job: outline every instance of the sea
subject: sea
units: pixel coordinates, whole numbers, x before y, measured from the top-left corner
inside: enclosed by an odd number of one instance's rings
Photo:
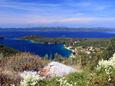
[[[5,38],[3,41],[1,38],[0,43],[0,45],[3,45],[8,47],[13,48],[20,51],[24,52],[28,52],[43,57],[47,55],[49,59],[50,59],[54,58],[55,54],[59,54],[61,56],[65,58],[67,57],[67,58],[71,55],[72,51],[65,48],[64,45],[65,44],[48,44],[38,43],[27,40],[23,40],[19,39],[20,37],[34,35],[46,37],[53,38],[51,37],[56,38],[110,38],[115,37],[115,33],[109,32],[91,32],[75,31],[0,31],[0,36],[4,36]]]

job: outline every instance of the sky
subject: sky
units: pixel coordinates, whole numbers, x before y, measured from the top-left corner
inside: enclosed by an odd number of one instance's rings
[[[56,26],[62,27],[60,26],[67,27],[115,27],[115,0],[0,0],[0,27],[36,27],[40,26],[51,27],[58,27]]]

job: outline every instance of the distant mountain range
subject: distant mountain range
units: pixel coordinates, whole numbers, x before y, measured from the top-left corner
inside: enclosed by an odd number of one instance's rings
[[[0,28],[0,31],[10,31],[8,30],[13,31],[27,31],[25,30],[30,31],[86,31],[91,32],[89,31],[94,32],[115,32],[115,28],[110,28],[98,27],[92,28],[94,27],[90,28],[92,27],[88,28],[83,28],[85,27],[81,28],[74,28],[60,27],[32,27],[30,28]]]

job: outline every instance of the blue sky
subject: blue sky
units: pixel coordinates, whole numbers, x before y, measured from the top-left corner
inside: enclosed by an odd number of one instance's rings
[[[115,0],[0,0],[0,27],[28,27],[47,26],[56,26],[73,27],[115,27]]]

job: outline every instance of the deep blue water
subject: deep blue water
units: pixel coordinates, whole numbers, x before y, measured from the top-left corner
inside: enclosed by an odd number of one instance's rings
[[[68,38],[66,37],[73,38],[108,38],[115,37],[115,33],[105,32],[84,32],[70,31],[42,31],[44,32],[40,31],[0,31],[0,35],[10,38],[14,38],[26,36],[33,35],[43,36],[48,37],[63,37]]]
[[[71,51],[65,48],[63,44],[46,44],[34,43],[30,41],[22,40],[10,39],[6,39],[4,40],[0,40],[0,44],[4,45],[8,47],[9,47],[22,51],[26,52],[30,52],[30,53],[38,55],[42,57],[45,57],[43,56],[48,55],[49,59],[55,58],[54,57],[54,56],[56,53],[64,57],[69,57],[71,53]]]
[[[71,51],[66,49],[63,44],[46,44],[34,43],[30,41],[21,40],[17,40],[16,38],[25,36],[34,35],[49,37],[60,37],[60,38],[62,37],[69,38],[67,37],[72,38],[110,38],[115,36],[115,33],[101,32],[74,32],[60,31],[62,32],[58,31],[51,31],[45,32],[35,31],[37,32],[33,31],[0,31],[0,36],[3,36],[7,38],[4,40],[0,40],[0,44],[4,45],[8,47],[14,48],[21,51],[28,52],[35,54],[36,54],[42,57],[46,55],[47,54],[49,58],[53,58],[55,56],[53,55],[57,53],[64,57],[69,57],[71,53]]]

